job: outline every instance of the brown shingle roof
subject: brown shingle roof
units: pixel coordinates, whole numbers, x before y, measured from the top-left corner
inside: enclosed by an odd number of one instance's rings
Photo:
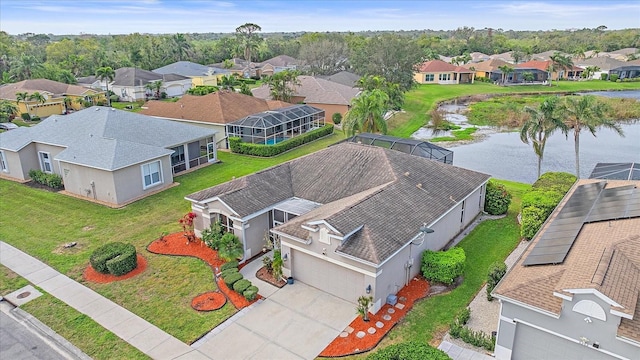
[[[632,335],[636,341],[640,341],[640,316],[636,316],[640,293],[640,217],[618,220],[604,221],[584,224],[563,263],[532,266],[522,266],[523,261],[537,244],[545,232],[578,186],[597,181],[584,179],[576,183],[542,229],[532,241],[521,257],[494,290],[495,294],[560,315],[562,299],[553,295],[553,291],[571,296],[567,290],[576,289],[592,289],[598,291],[622,306],[611,308],[630,316],[634,316],[633,320],[623,321],[626,326],[618,330]],[[608,181],[607,188],[633,184],[640,187],[640,181]]]
[[[153,116],[175,119],[181,119],[206,122],[216,124],[226,124],[256,113],[275,109],[292,105],[287,103],[279,101],[267,101],[250,96],[230,91],[220,91],[203,96],[185,95],[176,102],[150,101],[145,104],[146,109],[143,109],[140,113]]]
[[[27,92],[31,93],[36,92],[47,92],[52,94],[56,97],[68,95],[74,95],[81,96],[87,93],[94,93],[96,92],[81,86],[62,83],[46,79],[33,79],[29,80],[25,80],[15,83],[7,84],[0,87],[0,99],[16,100],[16,92]]]
[[[500,66],[504,66],[506,65],[513,66],[505,61],[498,59],[492,59],[476,63],[469,63],[462,66],[468,69],[474,68],[477,71],[493,72],[498,71]]]
[[[418,66],[418,71],[422,73],[441,72],[471,73],[471,71],[467,68],[460,66],[453,65],[440,60],[432,60],[423,63]]]
[[[364,227],[343,242],[337,251],[374,263],[379,263],[385,260],[414,237],[422,224],[432,222],[457,204],[450,199],[462,199],[488,180],[488,175],[383,148],[353,143],[342,143],[243,178],[189,195],[189,200],[202,201],[217,196],[242,217],[247,216],[281,201],[294,197],[309,200],[323,205],[277,228],[281,232],[301,238],[300,224],[323,219],[345,236],[359,228]]]
[[[332,104],[349,105],[352,99],[357,96],[360,91],[359,89],[350,87],[345,85],[312,76],[299,76],[300,85],[295,87],[294,96],[305,97],[304,102],[314,104]],[[252,90],[253,96],[263,99],[267,99],[271,98],[270,89],[266,84]]]

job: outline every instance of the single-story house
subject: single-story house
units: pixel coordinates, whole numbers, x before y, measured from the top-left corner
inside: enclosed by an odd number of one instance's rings
[[[588,67],[593,66],[597,67],[599,70],[594,73],[591,78],[596,79],[600,79],[602,74],[609,74],[611,70],[625,66],[628,63],[609,57],[604,56],[600,57],[594,57],[586,59],[575,61],[575,65],[585,69]]]
[[[549,80],[549,70],[552,65],[552,60],[547,60],[543,61],[537,60],[531,60],[526,62],[515,65],[514,72],[508,75],[507,82],[517,83],[524,82],[524,74],[528,72],[534,74],[533,82],[543,82]],[[584,69],[575,65],[568,69],[555,68],[555,69],[551,74],[551,80],[566,79],[579,79]]]
[[[300,61],[290,56],[286,55],[279,55],[272,58],[259,63],[255,63],[255,70],[258,76],[269,76],[282,71],[289,70],[296,70]]]
[[[226,75],[235,74],[246,78],[250,77],[249,68],[246,60],[239,58],[233,58],[229,60],[229,64],[224,62],[207,65],[209,67],[217,69],[222,69],[226,71]],[[251,67],[252,73],[255,73],[255,63],[252,62]]]
[[[431,60],[418,65],[414,74],[414,80],[420,84],[450,84],[473,83],[475,76],[475,72],[466,68],[447,63],[441,60]]]
[[[146,100],[153,95],[153,91],[146,88],[147,85],[159,81],[163,82],[160,91],[166,93],[168,97],[175,97],[184,95],[192,86],[192,80],[188,77],[175,74],[161,74],[137,68],[129,67],[120,68],[115,71],[115,78],[110,84],[109,89],[123,101],[127,101],[132,102],[140,100]]]
[[[339,113],[344,116],[349,109],[352,99],[356,97],[360,93],[360,89],[355,88],[313,76],[298,76],[299,85],[295,86],[294,93],[290,103],[303,103],[324,110],[328,121],[331,119],[334,113]],[[255,97],[263,99],[271,99],[271,92],[269,86],[265,84],[251,90]]]
[[[154,100],[146,102],[139,113],[146,115],[183,122],[215,129],[218,133],[217,140],[217,148],[228,148],[227,140],[226,125],[235,121],[254,114],[290,106],[291,104],[279,101],[265,100],[231,91],[222,90],[202,96],[185,95],[175,102],[169,102]]]
[[[0,134],[0,176],[19,181],[29,180],[29,171],[33,169],[60,175],[64,183],[64,189],[68,194],[113,206],[120,206],[172,186],[174,174],[216,161],[215,130],[104,107],[92,107],[66,116],[54,115],[32,127],[23,127]]]
[[[475,78],[487,78],[493,81],[502,81],[502,72],[499,68],[502,66],[508,66],[513,67],[513,65],[502,60],[498,59],[492,59],[476,63],[469,63],[461,66],[475,72]]]
[[[188,61],[179,61],[153,70],[151,71],[155,73],[165,75],[174,74],[184,76],[192,79],[192,86],[217,86],[217,78],[216,71],[214,68]]]
[[[15,83],[11,83],[0,86],[0,99],[9,101],[18,107],[18,115],[24,113],[28,113],[32,116],[46,117],[52,115],[57,115],[64,114],[72,110],[79,110],[83,108],[82,104],[78,103],[78,98],[85,101],[102,100],[106,100],[104,92],[98,91],[80,86],[63,83],[46,79],[31,79],[22,81]],[[36,100],[29,99],[18,101],[18,94],[27,92],[29,96],[36,92],[40,93],[44,98],[44,103]]]
[[[324,76],[319,76],[319,77],[329,81],[335,82],[344,85],[352,87],[357,87],[357,83],[361,78],[361,76],[351,72],[347,71],[341,71],[332,75]]]
[[[496,359],[640,359],[640,181],[582,179],[575,184],[542,227],[521,256],[493,291],[493,296],[500,300],[500,308],[495,355]]]
[[[506,62],[512,64],[516,63],[515,62],[512,55],[513,55],[513,51],[509,51],[503,53],[491,55],[490,56],[491,59],[498,59]]]
[[[265,242],[265,236],[271,233],[280,239],[285,275],[354,303],[362,295],[371,295],[374,301],[371,311],[377,312],[386,301],[388,296],[394,294],[420,272],[421,254],[425,249],[443,249],[483,210],[485,189],[488,175],[382,147],[344,142],[256,173],[191,194],[186,197],[196,215],[195,232],[199,234],[213,222],[220,221],[225,229],[237,235],[243,243],[245,260],[261,253]],[[428,234],[425,227],[435,231]]]

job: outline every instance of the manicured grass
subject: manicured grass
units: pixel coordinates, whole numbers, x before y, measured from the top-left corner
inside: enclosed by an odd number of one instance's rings
[[[608,81],[593,80],[576,82],[570,81],[553,82],[553,86],[536,85],[503,87],[487,83],[483,83],[452,85],[420,85],[406,94],[404,107],[405,113],[401,113],[393,117],[388,124],[390,135],[407,138],[431,119],[429,113],[438,102],[464,96],[486,94],[531,93],[596,91],[601,90],[633,90],[640,89],[640,82],[613,83]]]
[[[141,103],[137,102],[112,102],[110,106],[117,109],[124,110],[134,112],[138,112],[142,110],[141,107]],[[127,106],[131,106],[133,108],[131,109],[127,108]]]
[[[113,209],[59,194],[31,188],[11,181],[0,180],[0,212],[6,216],[0,217],[0,238],[43,261],[57,270],[86,285],[149,321],[184,342],[192,342],[237,311],[229,304],[218,311],[199,313],[190,308],[192,297],[215,288],[211,268],[196,258],[175,257],[151,254],[144,249],[163,232],[181,231],[177,220],[190,209],[190,204],[183,199],[188,194],[283,162],[321,149],[344,138],[340,131],[332,135],[272,158],[254,158],[219,151],[219,158],[222,162],[176,178],[180,185],[146,198],[120,209]],[[113,241],[132,243],[148,261],[148,269],[140,275],[131,279],[111,284],[96,284],[84,282],[82,272],[87,265],[92,251],[103,244]],[[61,245],[75,240],[79,245],[67,250],[62,250]]]
[[[381,349],[394,343],[405,342],[410,340],[431,341],[436,335],[440,335],[446,332],[451,321],[467,306],[482,287],[486,281],[487,270],[494,261],[503,260],[513,251],[520,241],[520,232],[516,217],[520,209],[520,200],[523,193],[531,187],[527,184],[499,180],[513,196],[513,200],[509,209],[507,217],[496,220],[488,220],[481,223],[458,245],[465,250],[466,259],[463,283],[458,287],[449,293],[428,298],[418,302],[401,323],[396,326],[376,349]],[[352,359],[364,359],[367,354],[356,356],[348,358]]]
[[[20,307],[24,310],[33,315],[57,333],[71,342],[92,358],[97,359],[149,359],[146,355],[102,327],[88,317],[63,303],[46,293],[41,289],[37,289],[44,294]],[[0,264],[0,295],[5,295],[26,286],[30,282]]]
[[[476,132],[478,128],[473,127],[460,130],[455,130],[450,133],[454,136],[436,137],[432,138],[428,141],[433,142],[458,141],[467,140],[472,140],[473,138],[472,134]]]

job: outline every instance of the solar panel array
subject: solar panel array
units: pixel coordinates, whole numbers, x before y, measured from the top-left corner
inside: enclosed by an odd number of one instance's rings
[[[591,179],[627,180],[640,180],[640,163],[597,163],[590,176]]]
[[[632,185],[619,187],[608,189],[604,189],[601,193],[594,205],[593,209],[585,221],[587,223],[602,221],[622,219],[640,216],[640,192]]]

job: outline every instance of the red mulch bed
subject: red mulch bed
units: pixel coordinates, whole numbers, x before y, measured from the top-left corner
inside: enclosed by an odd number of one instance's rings
[[[133,270],[126,274],[121,276],[117,276],[110,274],[104,274],[100,273],[93,269],[90,264],[86,267],[83,273],[83,278],[88,281],[92,282],[105,284],[110,283],[116,281],[125,280],[133,277],[143,272],[147,267],[147,260],[139,254],[137,254],[137,267]]]
[[[182,232],[178,232],[164,236],[163,240],[154,240],[146,249],[153,253],[166,255],[189,256],[198,258],[208,263],[214,272],[215,267],[219,268],[225,262],[218,258],[217,252],[208,247],[199,238],[195,241],[187,243],[186,238]],[[242,295],[228,288],[226,284],[221,279],[217,279],[217,284],[219,289],[226,298],[230,300],[235,307],[239,310],[250,305],[263,297],[258,295],[252,302],[247,301]]]
[[[195,310],[200,311],[212,311],[217,310],[223,307],[226,302],[226,297],[222,293],[218,292],[208,292],[197,296],[192,300],[191,305]]]
[[[270,273],[268,271],[266,267],[262,267],[256,272],[256,276],[257,278],[277,287],[280,288],[285,287],[283,286],[287,284],[287,282],[281,279],[279,281],[275,279],[275,277]]]
[[[429,283],[422,277],[416,277],[410,282],[408,286],[403,287],[397,294],[399,300],[397,304],[403,304],[405,308],[401,309],[386,304],[374,315],[370,314],[370,321],[365,323],[359,315],[349,326],[355,330],[344,338],[339,336],[330,343],[319,355],[321,357],[341,357],[365,352],[374,348],[382,339],[406,314],[412,307],[414,302],[427,296],[429,291]],[[356,335],[359,331],[364,331],[366,335],[362,338],[357,338]],[[376,329],[375,334],[370,334],[366,331],[372,327]],[[381,328],[377,328],[375,324],[379,321],[385,325]],[[384,315],[390,315],[392,319],[388,320],[382,319]],[[392,307],[395,312],[392,314],[387,313]],[[400,298],[404,298],[401,302]]]

